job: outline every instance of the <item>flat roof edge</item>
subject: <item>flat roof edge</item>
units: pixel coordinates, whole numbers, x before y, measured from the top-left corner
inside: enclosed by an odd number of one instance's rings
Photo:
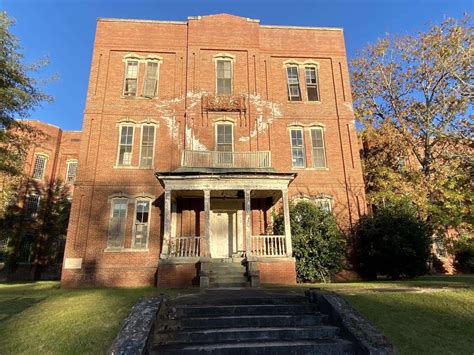
[[[97,18],[97,21],[114,22],[134,22],[153,23],[172,24],[176,24],[185,25],[188,23],[185,21],[174,21],[156,20],[136,19],[131,19],[111,18]]]
[[[329,27],[317,27],[307,26],[309,27],[304,26],[300,26],[282,25],[260,25],[260,27],[267,28],[286,29],[290,29],[309,30],[318,30],[337,31],[343,31],[343,28]]]

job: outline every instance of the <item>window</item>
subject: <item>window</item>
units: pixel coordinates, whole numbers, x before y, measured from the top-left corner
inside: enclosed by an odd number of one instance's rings
[[[35,194],[29,194],[26,198],[25,204],[26,218],[31,219],[35,219],[36,217],[37,219],[40,202],[40,196]]]
[[[155,127],[151,125],[143,125],[142,128],[141,144],[140,149],[140,167],[152,167],[153,163],[154,148],[155,132]]]
[[[311,129],[312,150],[313,166],[315,168],[325,168],[326,166],[325,148],[324,143],[323,129],[319,127],[320,128],[315,128]]]
[[[305,168],[305,154],[303,136],[303,130],[299,128],[290,130],[291,138],[292,160],[292,166],[295,168]]]
[[[301,101],[301,95],[299,81],[298,71],[298,67],[294,66],[290,66],[286,68],[287,70],[287,74],[288,96],[288,100],[291,101]]]
[[[135,218],[134,232],[134,236],[132,244],[132,248],[139,249],[144,249],[147,247],[149,226],[150,202],[149,200],[142,200],[138,199],[136,203]]]
[[[133,136],[134,128],[133,126],[121,126],[120,129],[119,145],[118,160],[118,165],[128,166],[131,165],[132,159]]]
[[[155,97],[157,92],[157,88],[158,72],[159,65],[158,61],[147,61],[146,63],[144,83],[143,84],[142,96],[149,97]]]
[[[67,183],[71,183],[71,184],[75,182],[77,169],[77,161],[70,161],[68,162],[67,163],[66,182]]]
[[[124,244],[125,233],[126,221],[128,202],[128,198],[116,198],[112,200],[111,211],[109,226],[107,248],[123,248]]]
[[[315,199],[315,203],[317,207],[328,213],[331,213],[332,209],[332,199],[330,198],[321,197]]]
[[[139,64],[138,60],[128,60],[126,61],[125,70],[124,96],[125,95],[134,96],[136,96],[137,92],[138,69]]]
[[[216,149],[218,152],[215,156],[217,166],[218,165],[232,165],[233,161],[233,125],[228,123],[223,124],[221,123],[216,125]]]
[[[22,236],[20,243],[17,262],[27,263],[31,263],[33,255],[32,251],[34,243],[35,237],[34,235],[30,234],[26,234]]]
[[[316,67],[310,66],[312,67],[305,67],[305,77],[307,93],[308,101],[319,101],[318,83],[317,80],[317,72]]]
[[[44,174],[46,166],[47,158],[46,156],[42,155],[36,155],[35,158],[34,168],[32,177],[35,179],[43,179]]]
[[[217,84],[217,95],[232,95],[232,64],[231,60],[216,60],[216,68],[217,74],[216,72]]]

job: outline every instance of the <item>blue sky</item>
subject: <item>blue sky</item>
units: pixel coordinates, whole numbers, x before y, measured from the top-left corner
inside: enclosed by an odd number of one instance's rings
[[[260,19],[262,24],[314,26],[343,27],[349,59],[355,56],[358,50],[388,33],[395,34],[403,34],[425,30],[429,23],[438,22],[447,16],[460,17],[466,12],[473,13],[474,0],[300,0],[296,1],[268,0],[173,0],[38,0],[0,0],[0,10],[4,10],[18,21],[11,31],[19,37],[26,61],[34,61],[46,56],[51,60],[49,66],[41,71],[40,77],[46,77],[57,74],[59,79],[45,86],[44,90],[55,98],[52,104],[44,104],[31,113],[31,117],[55,124],[65,129],[72,130],[81,129],[95,28],[97,18],[105,17],[169,20],[186,20],[188,16],[204,15],[224,12],[252,18]]]

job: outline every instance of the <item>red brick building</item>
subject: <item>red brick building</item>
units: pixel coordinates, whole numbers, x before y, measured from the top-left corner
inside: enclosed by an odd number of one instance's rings
[[[365,198],[352,105],[347,62],[342,29],[330,28],[262,25],[256,20],[224,14],[190,18],[186,22],[109,19],[98,19],[85,111],[78,169],[62,274],[62,285],[66,287],[93,285],[129,286],[155,284],[169,286],[186,286],[199,283],[199,269],[205,275],[203,264],[215,261],[250,261],[264,283],[295,283],[295,263],[292,253],[288,206],[289,200],[301,198],[309,199],[334,213],[343,228],[348,229],[365,211]],[[272,211],[284,211],[286,228],[284,235],[272,235]]]
[[[17,269],[14,274],[10,275],[11,278],[30,278],[30,268],[35,255],[35,247],[38,242],[38,227],[42,222],[42,211],[47,198],[47,191],[57,182],[61,182],[65,195],[72,197],[76,175],[81,135],[81,131],[64,131],[56,126],[35,120],[24,120],[22,121],[41,133],[35,135],[34,140],[28,150],[23,168],[23,173],[18,182],[12,183],[10,176],[3,177],[0,181],[0,193],[4,189],[16,189],[16,203],[9,206],[6,212],[12,218],[17,215],[16,208],[20,212],[18,226],[14,230],[6,230],[5,233],[0,233],[0,263],[4,258],[6,249],[9,242],[18,243],[16,250]],[[63,235],[61,241],[55,248],[58,254],[57,262],[62,263],[62,251],[64,247]],[[52,277],[59,278],[60,267],[54,267],[45,273]]]

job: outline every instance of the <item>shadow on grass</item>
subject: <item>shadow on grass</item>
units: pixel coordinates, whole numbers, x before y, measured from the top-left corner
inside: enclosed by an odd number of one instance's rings
[[[25,310],[31,307],[44,300],[47,297],[23,297],[19,297],[9,298],[5,300],[0,299],[0,322],[6,321],[12,317],[18,315]]]

